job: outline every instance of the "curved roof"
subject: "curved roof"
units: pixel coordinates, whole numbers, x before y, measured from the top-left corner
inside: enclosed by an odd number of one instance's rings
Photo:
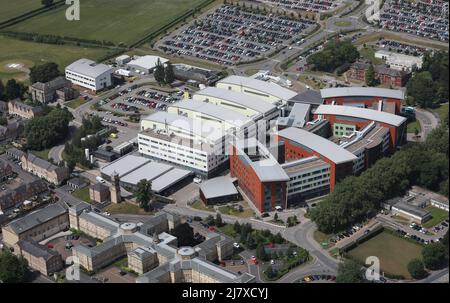
[[[336,144],[322,137],[302,129],[290,127],[277,132],[279,136],[304,146],[316,152],[332,161],[336,164],[338,164],[356,160],[357,158],[355,155]]]
[[[259,113],[264,114],[273,110],[275,106],[258,98],[250,96],[246,94],[229,90],[212,87],[208,87],[195,93],[195,96],[202,96],[216,98],[243,106]]]
[[[320,115],[331,115],[344,116],[369,120],[384,123],[395,126],[399,126],[404,123],[407,119],[401,116],[400,116],[385,112],[371,109],[355,107],[351,106],[331,105],[320,105],[314,113]]]
[[[339,87],[337,88],[333,88],[321,89],[320,91],[322,98],[343,97],[347,96],[348,97],[364,96],[377,97],[392,98],[404,100],[404,92],[400,90],[389,89],[368,87]]]
[[[231,75],[217,82],[223,84],[228,84],[237,85],[259,91],[273,96],[282,100],[287,100],[292,98],[297,95],[297,93],[272,82],[268,81],[264,81],[248,77],[233,75]]]

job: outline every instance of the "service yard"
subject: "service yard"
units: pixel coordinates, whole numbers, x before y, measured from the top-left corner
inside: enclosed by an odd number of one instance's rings
[[[144,0],[82,0],[80,4],[80,20],[76,22],[70,22],[66,20],[65,15],[66,6],[53,10],[29,19],[25,21],[7,28],[8,31],[12,31],[72,37],[90,40],[103,41],[110,41],[116,44],[122,43],[127,44],[131,44],[161,27],[201,3],[205,0],[193,0],[189,1],[181,0],[154,0],[150,1]]]
[[[410,280],[411,277],[408,271],[407,266],[410,261],[415,258],[421,259],[421,254],[423,246],[411,242],[394,235],[386,231],[384,231],[379,234],[357,246],[357,247],[348,251],[348,255],[365,263],[366,258],[370,256],[375,256],[379,258],[381,270],[390,273],[390,274],[401,275]]]
[[[274,52],[282,46],[288,44],[293,40],[304,36],[314,28],[314,22],[307,20],[299,20],[267,14],[249,12],[235,6],[224,5],[217,8],[178,31],[160,41],[158,47],[169,55],[176,55],[201,59],[221,65],[230,65],[240,62],[254,60]]]

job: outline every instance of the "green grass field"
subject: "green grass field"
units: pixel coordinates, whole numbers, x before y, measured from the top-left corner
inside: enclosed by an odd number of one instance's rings
[[[153,0],[149,1],[145,0],[82,0],[80,4],[80,21],[67,21],[65,17],[65,12],[66,6],[42,14],[7,28],[7,30],[12,31],[47,34],[81,38],[91,40],[103,40],[121,43],[129,44],[136,41],[166,24],[195,6],[203,2],[205,0]]]
[[[435,112],[439,115],[441,122],[443,122],[446,117],[449,113],[449,103],[447,103],[439,106],[438,108],[432,110]]]
[[[145,210],[136,205],[126,202],[122,202],[118,204],[115,204],[112,203],[105,208],[104,210],[112,214],[125,214],[144,215],[150,215],[154,213],[152,212],[145,212]]]
[[[41,151],[31,151],[31,153],[38,157],[43,158],[41,159],[47,160],[48,158],[48,156],[50,149],[45,149]]]
[[[91,201],[89,193],[89,187],[85,187],[81,189],[79,189],[77,190],[72,193],[73,196],[83,201],[90,203]]]
[[[449,218],[449,213],[444,210],[438,208],[436,207],[430,206],[425,209],[431,213],[431,218],[423,224],[423,227],[428,228],[434,227],[436,225]]]
[[[378,64],[382,64],[383,62],[384,61],[378,58],[375,58],[375,50],[371,48],[367,47],[359,50],[360,56],[369,61],[376,65]]]
[[[420,133],[421,129],[420,123],[416,120],[410,120],[407,125],[407,132],[410,133],[414,133],[416,128]]]
[[[349,255],[365,263],[366,258],[370,256],[375,256],[379,258],[381,270],[392,274],[401,275],[410,280],[411,277],[407,269],[407,265],[412,259],[417,258],[421,259],[422,246],[402,239],[385,231],[381,233],[363,243],[348,252]]]
[[[70,107],[70,108],[75,109],[82,105],[83,104],[87,102],[87,101],[81,98],[80,98],[73,100],[65,103],[64,105]]]
[[[42,7],[41,0],[13,0],[15,1],[7,0],[0,0],[0,8],[1,6],[0,15],[0,22],[8,20],[15,17],[19,16],[36,9]]]
[[[11,78],[15,78],[19,80],[27,80],[27,73],[18,69],[8,68],[9,64],[21,64],[28,69],[35,65],[50,62],[54,62],[58,64],[62,73],[65,67],[77,59],[85,57],[94,60],[100,59],[108,54],[109,50],[101,48],[91,48],[79,47],[71,45],[55,45],[29,42],[0,36],[0,77],[4,82]]]

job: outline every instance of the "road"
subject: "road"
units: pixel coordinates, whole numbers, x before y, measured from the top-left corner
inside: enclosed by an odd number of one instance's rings
[[[415,110],[416,120],[420,123],[421,129],[420,136],[421,134],[421,140],[426,140],[427,137],[432,130],[438,126],[440,122],[439,117],[430,112],[431,111],[426,110],[416,107]]]

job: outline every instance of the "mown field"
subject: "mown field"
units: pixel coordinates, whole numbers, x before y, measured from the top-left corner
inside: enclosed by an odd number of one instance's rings
[[[41,0],[0,0],[0,22],[5,21],[42,7]]]
[[[379,258],[381,270],[392,274],[401,275],[409,279],[411,278],[407,268],[408,263],[415,258],[421,259],[421,252],[423,247],[417,244],[413,243],[384,231],[374,237],[359,245],[355,248],[349,251],[348,254],[354,258],[358,259],[363,262],[365,262],[366,258],[370,256],[375,256]]]
[[[27,72],[6,67],[11,64],[23,64],[24,68],[28,69],[35,65],[50,62],[54,62],[58,64],[61,71],[69,64],[78,59],[85,57],[94,60],[99,59],[108,54],[109,50],[101,48],[91,48],[79,47],[71,45],[56,45],[36,43],[14,39],[2,36],[0,36],[0,78],[4,81],[11,78],[15,78],[19,80],[27,80]]]
[[[195,6],[203,2],[205,0],[129,0],[125,1],[121,0],[81,0],[80,21],[67,21],[65,17],[66,6],[39,15],[7,28],[6,30],[11,31],[57,35],[92,40],[103,40],[112,42],[129,44],[138,40],[147,34],[156,30]]]

